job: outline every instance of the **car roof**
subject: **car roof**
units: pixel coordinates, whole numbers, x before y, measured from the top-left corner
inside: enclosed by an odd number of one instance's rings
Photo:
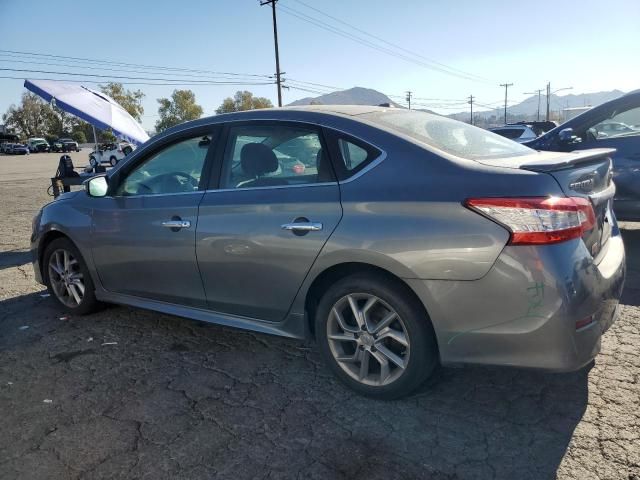
[[[377,112],[384,112],[390,110],[395,110],[402,111],[406,109],[391,107],[383,107],[363,105],[302,105],[300,106],[289,106],[276,109],[283,111],[291,110],[298,111],[304,111],[339,114],[340,115],[354,116]]]
[[[322,117],[339,117],[363,122],[355,117],[362,115],[379,112],[412,112],[403,108],[370,106],[364,105],[305,105],[303,106],[292,106],[241,111],[214,115],[183,123],[172,127],[153,137],[159,139],[187,129],[206,125],[238,121],[269,120],[320,122]],[[438,116],[438,115],[426,112],[420,112],[426,115]],[[376,125],[376,128],[385,130],[384,126]]]

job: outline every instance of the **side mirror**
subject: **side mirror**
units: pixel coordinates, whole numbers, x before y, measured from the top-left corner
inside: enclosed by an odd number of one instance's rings
[[[93,177],[85,182],[85,189],[87,193],[90,197],[103,197],[107,195],[108,189],[108,184],[107,177],[103,175]]]
[[[566,145],[573,143],[577,143],[577,138],[572,128],[566,128],[561,130],[558,134],[558,139],[559,143]]]

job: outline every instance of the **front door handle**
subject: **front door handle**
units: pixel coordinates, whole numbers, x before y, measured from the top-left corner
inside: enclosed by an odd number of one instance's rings
[[[191,224],[191,222],[187,220],[171,220],[169,221],[163,221],[161,225],[164,227],[174,229],[190,228]]]
[[[295,222],[280,225],[282,229],[291,231],[296,232],[300,232],[319,231],[323,229],[323,224],[318,222]]]

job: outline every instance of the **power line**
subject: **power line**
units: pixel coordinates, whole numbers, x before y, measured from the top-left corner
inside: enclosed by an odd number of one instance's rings
[[[61,75],[72,76],[81,76],[111,79],[139,80],[154,81],[170,81],[186,83],[189,82],[196,85],[215,85],[219,84],[232,85],[266,85],[273,84],[273,82],[259,82],[237,81],[225,81],[203,80],[189,80],[184,81],[180,79],[154,78],[144,77],[134,77],[114,75],[105,75],[88,73],[48,71],[49,70],[23,69],[13,69],[0,67],[0,71],[18,72]]]
[[[0,58],[1,62],[26,64],[39,66],[44,65],[56,67],[79,68],[95,68],[84,65],[78,65],[63,63],[56,63],[44,61],[4,59]],[[119,73],[132,73],[149,74],[166,76],[175,75],[175,73],[169,72],[153,72],[138,69],[118,68],[100,65],[101,70],[111,71]],[[185,77],[216,80],[217,79],[239,79],[241,75],[230,75],[214,74],[208,75],[198,74],[180,73],[180,75]],[[256,77],[246,77],[251,79],[251,81],[256,81]]]
[[[388,41],[380,37],[355,26],[341,19],[331,15],[300,0],[295,0],[296,2],[333,20],[352,29],[392,47],[419,58],[434,65],[450,71],[450,74],[461,75],[470,79],[473,77],[478,81],[492,83],[492,80],[482,77],[442,63],[429,58],[394,43]]]
[[[318,27],[354,41],[373,49],[420,66],[464,79],[474,81],[482,81],[470,76],[453,72],[442,67],[425,62],[371,42],[356,35],[343,30],[287,6],[281,5],[280,10],[290,15],[312,24]]]
[[[126,81],[122,82],[117,82],[123,85],[134,85],[157,86],[214,86],[218,84],[209,84],[181,82],[153,82],[153,83],[141,81]],[[106,80],[78,79],[44,78],[40,77],[36,78],[30,77],[31,80],[63,81],[74,83],[81,83],[104,84]],[[25,77],[11,76],[0,76],[0,79],[25,80]],[[233,85],[233,83],[224,83],[224,85]],[[266,85],[270,85],[274,82],[266,83]],[[236,85],[245,85],[243,82]]]
[[[26,56],[31,56],[72,60],[87,63],[116,65],[128,67],[133,67],[147,69],[200,73],[253,77],[272,78],[272,75],[258,74],[254,74],[231,72],[224,72],[176,67],[158,66],[120,62],[105,60],[91,59],[87,58],[59,55],[38,53],[0,49],[0,52],[6,56],[13,55],[15,59],[17,55],[23,58]]]

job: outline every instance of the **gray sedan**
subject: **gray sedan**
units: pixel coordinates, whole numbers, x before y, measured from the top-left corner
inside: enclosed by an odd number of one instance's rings
[[[235,327],[296,338],[314,338],[330,369],[355,391],[381,399],[407,395],[429,377],[437,364],[494,364],[562,371],[577,369],[590,362],[599,351],[601,334],[614,322],[625,275],[625,251],[611,206],[615,188],[611,180],[611,149],[565,153],[539,153],[490,132],[435,115],[398,109],[357,106],[315,106],[241,112],[207,118],[179,125],[153,138],[105,175],[91,178],[84,191],[66,193],[43,208],[33,221],[32,244],[35,274],[68,313],[87,314],[103,302],[123,304]]]

